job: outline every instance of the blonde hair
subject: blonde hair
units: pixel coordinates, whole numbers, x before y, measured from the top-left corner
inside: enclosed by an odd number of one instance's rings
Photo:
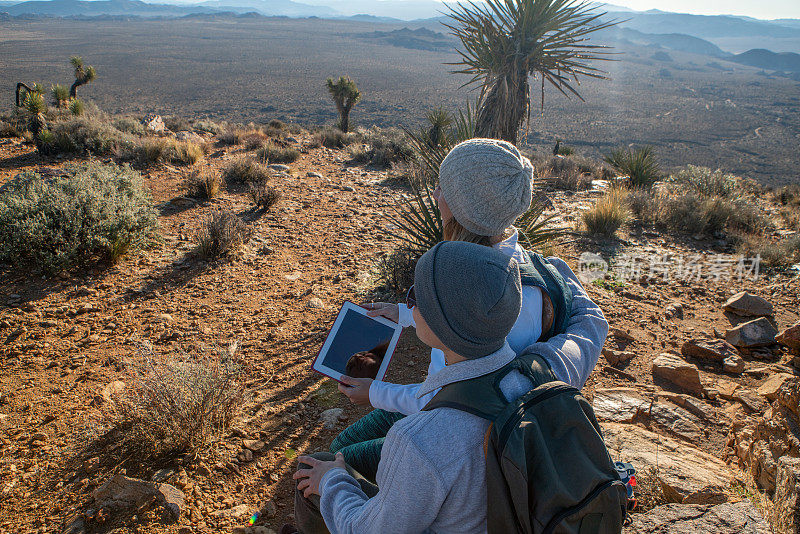
[[[447,241],[461,241],[492,247],[491,236],[478,235],[463,227],[453,216],[443,223],[443,238]]]

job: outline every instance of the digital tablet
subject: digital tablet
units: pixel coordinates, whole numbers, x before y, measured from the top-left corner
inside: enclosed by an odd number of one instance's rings
[[[328,336],[318,355],[312,365],[312,369],[339,382],[343,375],[359,378],[369,378],[381,380],[384,376],[402,330],[401,326],[383,317],[369,317],[365,309],[349,301],[344,303]]]

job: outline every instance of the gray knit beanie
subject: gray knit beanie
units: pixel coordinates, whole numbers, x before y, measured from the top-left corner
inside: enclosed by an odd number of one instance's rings
[[[457,222],[473,233],[484,236],[498,236],[531,206],[533,167],[530,161],[511,143],[494,139],[472,139],[463,142],[454,147],[440,165],[439,184],[444,198]]]
[[[430,329],[450,350],[468,359],[480,358],[496,352],[502,347],[521,310],[521,284],[519,267],[512,258],[490,247],[466,242],[443,242],[432,248],[419,259],[415,272],[415,291],[418,309]]]

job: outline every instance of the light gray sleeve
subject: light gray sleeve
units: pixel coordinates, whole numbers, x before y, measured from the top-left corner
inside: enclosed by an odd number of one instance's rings
[[[547,360],[558,379],[580,389],[585,383],[597,363],[609,329],[608,323],[598,305],[593,302],[576,276],[566,263],[558,258],[552,257],[547,260],[561,273],[573,294],[572,308],[566,331],[562,334],[553,337],[546,342],[535,343],[526,350],[535,352]]]
[[[426,531],[437,517],[447,495],[439,474],[414,443],[401,432],[391,431],[384,443],[377,475],[378,494],[368,500],[356,481],[344,469],[334,469],[325,474],[320,484],[321,496],[320,510],[330,531],[338,534],[409,533],[420,533]]]

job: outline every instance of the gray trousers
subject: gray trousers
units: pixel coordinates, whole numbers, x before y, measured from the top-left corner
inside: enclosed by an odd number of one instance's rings
[[[295,488],[295,500],[294,505],[297,528],[301,534],[329,534],[329,530],[325,524],[320,511],[320,499],[319,495],[313,495],[308,499],[303,496],[303,492]],[[363,492],[370,498],[374,497],[378,492],[378,487],[369,481],[349,465],[346,466],[347,471],[359,484]],[[320,452],[310,455],[316,459],[323,461],[335,461],[334,454],[327,452]],[[309,469],[310,465],[300,463],[297,469]]]

